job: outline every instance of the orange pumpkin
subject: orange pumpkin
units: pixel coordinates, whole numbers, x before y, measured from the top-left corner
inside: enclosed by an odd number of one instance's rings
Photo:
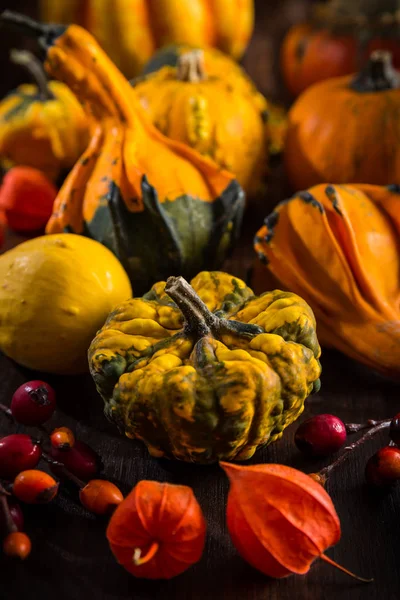
[[[335,78],[316,84],[304,92],[289,111],[285,153],[287,175],[294,190],[300,190],[325,181],[338,183],[355,182],[386,185],[398,180],[400,169],[400,74],[392,67],[390,54],[382,51],[375,51],[366,67],[358,75]]]
[[[255,249],[259,258],[283,287],[301,296],[312,308],[318,324],[318,335],[324,345],[335,347],[351,357],[385,374],[400,379],[400,190],[400,186],[383,187],[368,185],[329,185],[323,184],[297,194],[289,200],[281,203],[265,220],[255,239]]]
[[[393,12],[393,0],[379,0],[378,12],[373,12],[372,0],[361,0],[357,2],[346,0],[333,0],[315,7],[310,21],[292,26],[287,33],[281,49],[281,69],[286,86],[293,96],[297,96],[312,84],[329,78],[351,74],[363,64],[371,52],[377,49],[387,50],[393,53],[395,66],[400,67],[400,50],[398,21],[398,13]]]
[[[177,60],[177,67],[166,66],[134,83],[137,95],[143,107],[148,113],[155,126],[166,136],[189,145],[205,156],[209,156],[223,168],[233,172],[240,184],[249,196],[257,194],[260,190],[267,167],[268,151],[268,137],[265,133],[265,122],[269,107],[267,102],[254,87],[241,76],[209,74],[205,65],[204,51],[194,50],[181,54]]]
[[[137,75],[158,48],[171,43],[189,44],[206,47],[217,47],[236,59],[241,58],[253,30],[254,16],[253,0],[155,0],[41,0],[41,16],[44,21],[69,24],[75,23],[83,26],[93,34],[113,61],[128,78]]]

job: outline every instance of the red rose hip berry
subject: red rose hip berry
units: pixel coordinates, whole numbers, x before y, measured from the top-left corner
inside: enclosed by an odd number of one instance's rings
[[[336,416],[328,414],[322,414],[311,418],[302,423],[298,428],[295,435],[295,443],[300,451],[310,456],[327,456],[338,451],[345,442],[347,437],[345,424]]]
[[[94,478],[99,472],[102,466],[100,458],[96,452],[86,444],[80,441],[76,441],[73,447],[67,450],[63,450],[59,448],[51,447],[50,452],[52,459],[62,464],[74,475],[80,479],[87,481]],[[52,472],[63,479],[63,473],[61,468],[57,465],[50,465]]]
[[[41,457],[42,452],[40,447],[29,435],[23,434],[13,434],[0,439],[0,478],[8,479],[12,479],[21,471],[34,468],[38,463]]]
[[[371,485],[380,486],[388,486],[393,484],[400,479],[400,449],[393,446],[386,446],[374,454],[367,463],[365,473],[367,482]]]
[[[56,407],[56,402],[54,389],[48,384],[42,381],[36,380],[25,383],[20,386],[14,393],[11,404],[11,411],[13,416],[17,422],[27,426],[35,426],[40,425],[47,421],[52,415]]]

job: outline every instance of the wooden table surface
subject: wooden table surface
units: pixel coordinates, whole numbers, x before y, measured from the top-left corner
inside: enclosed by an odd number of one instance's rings
[[[90,515],[80,508],[72,492],[65,490],[50,506],[25,508],[26,528],[33,541],[33,552],[24,564],[0,557],[0,600],[30,599],[84,600],[89,597],[99,600],[290,600],[332,600],[339,597],[344,600],[398,600],[400,596],[400,486],[389,492],[371,491],[364,483],[364,466],[369,456],[387,442],[385,434],[366,444],[330,481],[329,489],[342,523],[342,541],[327,554],[354,572],[376,579],[372,584],[360,584],[317,560],[309,574],[277,581],[268,579],[248,566],[236,553],[228,536],[224,516],[228,486],[225,474],[217,467],[197,467],[151,459],[142,445],[121,437],[103,415],[102,403],[89,376],[65,378],[38,374],[56,388],[59,408],[49,425],[70,426],[78,436],[100,453],[105,463],[104,476],[118,483],[125,494],[142,478],[188,485],[192,487],[204,511],[208,525],[207,545],[201,562],[171,582],[150,582],[137,580],[130,576],[114,561],[105,538],[105,522]],[[321,392],[309,400],[301,420],[322,412],[332,412],[349,423],[392,416],[400,410],[399,386],[378,376],[334,351],[324,350],[322,358],[323,373]],[[276,73],[276,56],[279,42],[290,21],[300,18],[306,3],[275,0],[270,2],[259,1],[257,5],[257,31],[244,63],[263,90],[278,98],[284,97]],[[247,212],[242,241],[226,268],[242,278],[253,260],[251,239],[268,208],[287,195],[282,167],[277,164],[272,171],[265,205],[254,208]],[[307,472],[315,471],[328,462],[312,462],[303,459],[294,446],[293,439],[296,424],[285,430],[283,439],[270,447],[259,451],[251,462],[277,462],[300,468]],[[38,375],[21,368],[0,354],[0,402],[9,404],[15,387]],[[7,434],[19,430],[0,415],[0,434]],[[0,41],[4,56],[4,48],[16,41],[6,37]],[[9,236],[8,247],[19,239]],[[33,2],[24,2],[34,14]]]

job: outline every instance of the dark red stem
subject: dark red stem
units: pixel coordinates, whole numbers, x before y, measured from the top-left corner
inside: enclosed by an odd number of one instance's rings
[[[58,468],[64,477],[68,479],[77,485],[79,489],[83,489],[87,484],[84,482],[67,469],[64,464],[60,462],[53,459],[49,454],[42,450],[42,458],[49,464]]]
[[[7,499],[7,496],[11,496],[0,483],[0,511],[3,512],[6,529],[8,534],[17,532],[18,529],[11,515]]]
[[[326,481],[330,475],[332,471],[338,467],[346,461],[349,457],[351,453],[367,441],[371,439],[378,433],[382,430],[387,428],[390,426],[391,420],[387,420],[379,422],[360,437],[357,441],[346,447],[341,455],[332,463],[326,467],[321,470],[318,474],[321,479]],[[360,430],[363,428],[362,426]]]

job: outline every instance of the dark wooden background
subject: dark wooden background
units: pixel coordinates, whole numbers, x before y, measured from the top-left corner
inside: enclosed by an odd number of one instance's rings
[[[206,515],[208,526],[207,546],[201,562],[171,582],[147,582],[130,577],[113,559],[104,536],[105,523],[84,512],[70,491],[66,489],[50,506],[25,508],[26,528],[33,540],[33,551],[26,563],[17,563],[0,557],[0,600],[42,599],[81,600],[90,597],[100,600],[267,600],[332,600],[340,597],[344,600],[399,600],[400,594],[400,487],[388,492],[372,491],[365,486],[363,473],[366,459],[387,441],[384,434],[355,454],[350,462],[332,478],[329,489],[342,523],[342,541],[328,552],[329,556],[359,574],[376,579],[369,585],[357,583],[319,561],[314,564],[309,574],[277,581],[268,579],[248,566],[235,552],[226,530],[224,515],[228,486],[226,478],[218,467],[195,467],[151,459],[142,445],[120,437],[103,416],[102,404],[89,377],[52,377],[42,374],[58,391],[58,410],[50,424],[56,426],[67,425],[101,454],[106,464],[104,476],[117,482],[126,493],[142,478],[191,485]],[[388,417],[400,411],[399,387],[335,352],[325,350],[322,358],[323,372],[321,392],[308,401],[303,418],[323,412],[332,412],[348,422]],[[307,10],[307,3],[293,0],[260,0],[257,4],[257,24],[255,36],[243,62],[262,90],[276,99],[287,101],[279,78],[277,56],[280,41],[290,23],[301,19]],[[242,241],[226,268],[244,278],[253,258],[250,240],[268,209],[288,193],[281,165],[276,165],[271,173],[269,189],[265,203],[248,211]],[[305,461],[296,450],[292,440],[297,425],[292,425],[278,443],[257,453],[252,462],[280,462],[311,472],[327,463]],[[0,401],[9,404],[13,391],[22,383],[37,376],[0,356]],[[11,34],[0,32],[1,94],[24,78],[23,74],[8,64],[7,53],[11,45],[20,45],[21,41]],[[15,0],[0,5],[35,14],[35,2]],[[0,433],[5,434],[18,430],[0,415]],[[19,240],[9,236],[8,246]]]

